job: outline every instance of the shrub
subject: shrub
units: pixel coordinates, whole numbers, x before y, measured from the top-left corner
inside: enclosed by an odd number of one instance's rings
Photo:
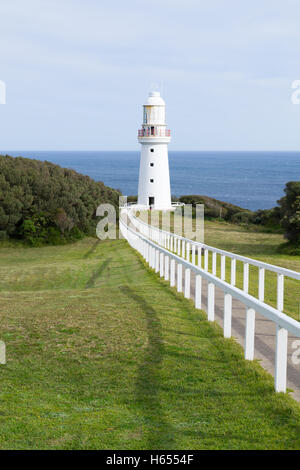
[[[96,182],[89,177],[51,163],[28,159],[20,157],[0,156],[0,229],[1,237],[24,238],[28,243],[36,245],[53,241],[58,242],[59,236],[63,243],[73,238],[80,237],[84,234],[90,235],[95,233],[97,223],[96,210],[99,204],[108,202],[113,204],[117,210],[120,193],[106,186],[101,182]]]
[[[232,222],[238,224],[247,224],[251,223],[253,218],[253,214],[251,212],[245,211],[241,211],[234,214],[231,219]]]
[[[285,235],[286,239],[296,245],[300,244],[300,182],[288,182],[284,190],[286,195],[278,201],[280,206],[281,216],[281,224],[285,231]]]

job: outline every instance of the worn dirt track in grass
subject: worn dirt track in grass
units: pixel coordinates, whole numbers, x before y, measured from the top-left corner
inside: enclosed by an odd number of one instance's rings
[[[203,313],[194,309],[192,302],[185,299],[147,269],[137,254],[122,240],[95,243],[95,239],[85,239],[73,245],[32,249],[24,248],[0,248],[0,306],[1,324],[0,339],[7,343],[7,364],[0,367],[1,392],[0,413],[0,449],[209,449],[300,448],[300,407],[290,397],[273,393],[273,379],[257,364],[245,363],[240,346],[231,340],[223,340],[219,326],[208,324]]]

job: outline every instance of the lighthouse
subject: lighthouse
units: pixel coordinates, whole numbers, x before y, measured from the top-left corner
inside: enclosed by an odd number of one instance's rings
[[[170,135],[170,130],[166,129],[165,108],[165,102],[157,91],[150,92],[146,102],[143,106],[143,120],[142,127],[138,132],[138,140],[141,145],[140,167],[139,174],[138,197],[138,204],[158,210],[167,210],[171,209],[171,199],[169,169],[168,156],[168,144],[171,140]]]

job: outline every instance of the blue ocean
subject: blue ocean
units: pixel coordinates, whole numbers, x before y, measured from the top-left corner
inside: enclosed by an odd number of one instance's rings
[[[275,206],[278,199],[284,195],[285,182],[300,180],[300,152],[229,152],[197,151],[170,151],[169,156],[171,187],[172,195],[177,196],[191,194],[198,194],[210,196],[225,201],[253,210],[270,208]],[[102,181],[107,185],[120,190],[125,195],[137,195],[139,164],[139,151],[9,151],[5,150],[0,153],[49,161],[90,176],[97,181]]]

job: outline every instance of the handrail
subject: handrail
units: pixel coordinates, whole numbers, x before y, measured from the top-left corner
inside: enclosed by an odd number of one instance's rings
[[[138,137],[170,137],[171,135],[171,130],[167,129],[157,129],[154,124],[153,126],[150,125],[148,126],[154,128],[151,130],[144,128],[138,130]]]

